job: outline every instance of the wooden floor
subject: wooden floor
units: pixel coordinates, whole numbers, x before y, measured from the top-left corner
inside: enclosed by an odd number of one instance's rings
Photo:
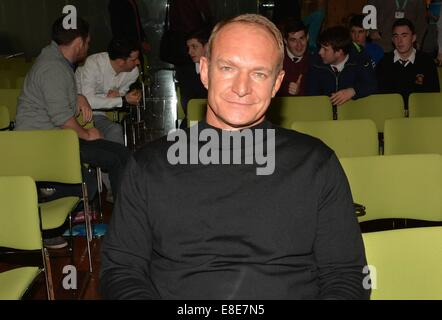
[[[89,267],[87,250],[85,237],[79,236],[74,237],[73,256],[68,249],[50,250],[49,254],[51,258],[51,271],[53,279],[53,284],[56,300],[95,300],[100,299],[98,284],[99,284],[100,254],[102,238],[94,238],[91,244],[91,249],[93,272],[89,274]],[[41,255],[38,251],[34,257],[24,256],[20,257],[20,254],[13,254],[3,255],[0,264],[0,272],[14,268],[23,265],[35,264],[40,266],[41,260]],[[43,273],[39,277],[24,297],[24,300],[47,300],[47,295],[45,281]],[[112,205],[103,200],[103,223],[107,224],[111,215]],[[66,287],[76,287],[72,280],[77,279],[76,289],[65,290],[63,285],[63,281],[69,285]],[[69,266],[74,266],[76,271],[73,272],[74,269]],[[66,268],[64,275],[62,271]],[[101,224],[101,221],[96,222]]]

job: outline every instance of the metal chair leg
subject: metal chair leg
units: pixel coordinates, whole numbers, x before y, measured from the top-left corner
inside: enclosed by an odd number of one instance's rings
[[[83,197],[84,209],[85,223],[86,239],[88,255],[89,265],[89,272],[92,273],[93,269],[92,265],[91,252],[90,243],[92,240],[92,233],[91,218],[91,214],[89,206],[89,201],[87,191],[87,187],[84,181],[82,184]]]

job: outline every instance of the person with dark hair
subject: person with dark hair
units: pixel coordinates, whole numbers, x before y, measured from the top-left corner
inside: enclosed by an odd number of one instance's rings
[[[436,65],[432,58],[424,52],[415,49],[413,45],[415,44],[417,38],[414,26],[410,20],[404,18],[395,20],[392,29],[392,41],[395,47],[394,51],[387,53],[377,67],[377,75],[380,93],[400,93],[404,100],[406,110],[408,110],[408,98],[411,93],[416,92],[439,92],[440,90]]]
[[[367,96],[376,92],[377,88],[376,78],[371,61],[366,55],[357,52],[353,47],[349,31],[346,27],[340,26],[336,26],[326,30],[319,36],[318,41],[321,47],[319,55],[312,64],[309,73],[307,89],[308,95],[326,95],[330,97],[331,104],[338,107],[351,99],[357,99]]]
[[[368,39],[369,31],[363,28],[363,21],[366,16],[362,14],[358,14],[351,17],[349,25],[350,25],[350,30],[353,43],[355,47],[358,52],[364,52],[367,56],[371,58],[374,66],[376,66],[382,58],[384,56],[384,52],[382,48]]]
[[[306,77],[309,69],[311,57],[307,50],[308,46],[308,40],[309,38],[306,27],[302,21],[289,20],[285,25],[283,31],[285,50],[285,55],[283,65],[283,70],[286,72],[282,83],[280,89],[277,94],[279,96],[296,96],[294,95],[302,96],[306,94]]]
[[[93,120],[96,128],[102,132],[105,140],[113,141],[124,145],[123,131],[121,125],[110,120],[106,115],[105,110],[120,108],[126,105],[137,105],[141,99],[141,93],[137,90],[129,90],[131,85],[138,80],[139,72],[138,67],[140,63],[139,58],[140,53],[137,43],[133,41],[125,39],[112,39],[108,47],[108,51],[99,53],[89,56],[86,60],[85,64],[77,69],[76,74],[78,93],[84,95],[88,100],[94,112]]]
[[[416,43],[418,47],[420,47],[427,29],[426,14],[426,6],[424,0],[368,0],[366,5],[372,5],[376,7],[377,29],[373,30],[370,30],[370,36],[372,40],[383,48],[384,52],[389,52],[393,50],[391,39],[392,37],[392,26],[395,20],[401,18],[406,18],[410,20],[416,28]]]
[[[176,131],[140,149],[126,168],[121,196],[115,207],[102,247],[100,282],[101,296],[106,299],[147,299],[182,300],[221,299],[230,300],[299,299],[366,299],[370,296],[369,277],[364,272],[366,265],[364,246],[354,209],[350,188],[344,172],[334,152],[316,138],[275,126],[265,119],[266,112],[283,79],[284,44],[282,35],[272,22],[260,15],[245,14],[216,25],[209,40],[207,53],[200,61],[201,80],[208,89],[206,119],[189,129]],[[274,164],[265,170],[258,163],[264,152]],[[175,162],[177,155],[184,161]],[[210,154],[210,160],[203,156]]]
[[[181,104],[185,112],[187,112],[187,103],[191,95],[193,90],[189,88],[188,79],[195,77],[195,64],[189,55],[186,41],[190,38],[189,37],[200,32],[205,32],[209,33],[213,26],[213,15],[208,0],[167,0],[170,6],[169,11],[170,30],[175,33],[177,42],[179,42],[179,52],[175,52],[175,57],[176,61],[172,62],[174,65],[177,84],[180,88],[181,100]]]
[[[83,95],[78,95],[74,71],[76,64],[81,62],[86,58],[90,40],[88,23],[80,17],[77,18],[77,29],[64,29],[63,25],[64,15],[54,22],[52,30],[52,43],[44,48],[26,77],[22,91],[18,99],[16,122],[16,130],[33,130],[72,129],[78,134],[80,145],[80,153],[82,162],[99,167],[109,172],[113,191],[117,194],[123,169],[130,155],[130,151],[120,144],[103,140],[103,134],[96,128],[84,128],[77,120],[77,116],[81,113],[86,122],[92,121],[92,111],[87,99]],[[56,237],[45,241],[45,245],[49,248],[60,248],[68,245],[62,237]]]
[[[207,90],[203,85],[200,78],[200,60],[205,54],[206,46],[210,33],[206,30],[200,30],[189,35],[186,40],[186,44],[188,49],[188,53],[194,64],[194,72],[189,74],[185,81],[182,82],[180,86],[181,101],[184,113],[187,114],[187,103],[192,99],[203,98],[207,98]]]
[[[137,43],[138,47],[140,51],[139,56],[141,69],[144,73],[144,66],[143,51],[147,53],[150,49],[141,21],[140,11],[136,0],[110,0],[108,6],[113,39],[125,39]]]

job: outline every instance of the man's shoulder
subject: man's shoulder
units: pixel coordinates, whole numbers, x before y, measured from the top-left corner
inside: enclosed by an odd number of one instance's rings
[[[436,67],[435,63],[431,56],[425,52],[418,50],[416,52],[416,60],[423,63],[433,65]]]
[[[107,52],[98,52],[100,53],[96,53],[89,56],[87,58],[84,65],[91,65],[95,64],[96,65],[100,65],[109,61],[109,56]]]

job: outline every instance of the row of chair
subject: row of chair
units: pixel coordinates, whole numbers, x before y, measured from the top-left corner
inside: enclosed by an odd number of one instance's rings
[[[366,215],[358,217],[359,222],[363,222],[381,219],[410,219],[442,222],[442,156],[433,154],[421,154],[419,155],[400,155],[342,158],[340,160],[349,182],[354,202],[361,204],[365,207]],[[368,263],[370,267],[371,280],[363,283],[372,288],[371,299],[375,300],[404,299],[442,299],[442,227],[425,227],[362,233]]]
[[[0,59],[0,89],[18,89],[22,88],[26,74],[31,69],[33,62],[26,61],[25,57],[18,57],[10,59]]]
[[[91,215],[87,189],[82,177],[78,135],[72,130],[40,130],[36,131],[8,131],[0,132],[0,144],[4,151],[0,159],[0,176],[28,176],[37,182],[52,182],[77,186],[80,190],[81,197],[76,195],[63,197],[55,200],[42,202],[38,204],[41,217],[41,230],[51,230],[61,227],[68,219],[70,235],[70,250],[72,255],[73,246],[72,225],[72,212],[80,202],[83,202],[85,217],[86,242],[89,264],[89,272],[92,272],[92,264],[90,243],[92,239]]]
[[[383,138],[383,144],[381,149],[378,142],[378,134],[374,122],[368,119],[362,120],[316,121],[307,121],[293,122],[292,129],[318,138],[334,150],[338,157],[372,156],[382,154],[388,155],[397,154],[408,154],[431,153],[442,154],[442,140],[438,138],[442,135],[442,117],[425,117],[421,118],[412,118],[394,119],[386,120]]]
[[[285,128],[291,128],[293,121],[320,121],[333,120],[334,116],[333,109],[327,96],[309,96],[307,97],[277,97],[272,100],[271,105],[267,113],[267,118],[272,122]],[[398,94],[380,94],[370,96],[356,100],[352,100],[336,108],[335,118],[339,120],[370,119],[374,121],[378,132],[383,132],[385,120],[405,117],[403,98]],[[409,99],[409,117],[423,117],[442,116],[442,93],[412,93]],[[188,104],[188,115],[189,126],[191,121],[199,121],[205,118],[207,99],[191,99]]]

